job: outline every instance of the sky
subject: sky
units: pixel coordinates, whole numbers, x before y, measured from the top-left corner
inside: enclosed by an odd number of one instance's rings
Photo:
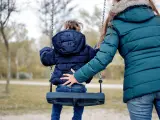
[[[29,38],[30,37],[37,39],[40,37],[42,32],[41,31],[40,25],[41,23],[39,19],[39,15],[38,11],[37,0],[17,0],[18,7],[20,10],[21,11],[13,15],[13,20],[17,21],[16,22],[25,24],[28,31]],[[103,4],[103,0],[75,0],[73,3],[73,5],[78,5],[78,7],[74,10],[73,15],[77,20],[77,16],[75,16],[79,10],[80,9],[84,9],[88,11],[90,13],[92,13],[94,6],[101,7],[102,9]],[[73,18],[74,20],[74,17]]]
[[[39,7],[37,3],[39,1],[37,0],[17,0],[17,4],[19,9],[21,11],[13,15],[13,20],[17,21],[16,22],[25,24],[28,31],[28,33],[29,37],[37,39],[39,39],[42,34],[40,26],[41,23],[39,19],[38,7]],[[80,9],[84,9],[88,11],[90,13],[92,13],[94,6],[96,6],[100,8],[103,8],[103,0],[75,0],[73,3],[73,5],[77,4],[78,6],[73,13],[73,17],[74,15],[77,20],[77,13]],[[157,6],[160,8],[160,1],[158,0],[153,0],[155,1]],[[108,6],[107,5],[106,11],[108,10]]]

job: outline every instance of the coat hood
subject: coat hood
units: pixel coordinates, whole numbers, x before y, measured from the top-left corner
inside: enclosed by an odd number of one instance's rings
[[[56,34],[52,39],[52,43],[54,47],[54,49],[58,51],[59,53],[68,55],[69,54],[78,53],[84,48],[86,44],[86,40],[84,35],[80,32],[78,32],[74,30],[64,30],[66,31],[62,31]]]
[[[155,15],[150,5],[150,4],[149,0],[122,0],[119,2],[114,4],[112,8],[111,9],[110,13],[112,17],[111,16],[111,20],[113,19],[117,19],[117,18],[127,22],[142,22],[147,20],[151,18]]]
[[[146,21],[154,17],[155,15],[153,11],[150,7],[146,6],[133,6],[135,7],[131,7],[123,12],[116,16],[115,19],[118,19],[128,22],[138,23]]]

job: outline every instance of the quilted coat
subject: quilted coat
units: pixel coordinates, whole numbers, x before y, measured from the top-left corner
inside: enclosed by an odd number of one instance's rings
[[[130,5],[129,7],[123,8],[121,10],[114,18],[111,22],[112,26],[108,28],[106,35],[102,44],[99,51],[93,59],[88,63],[77,71],[74,75],[78,82],[82,83],[83,82],[105,68],[112,60],[117,50],[119,50],[119,52],[124,59],[125,63],[124,85],[123,89],[124,93],[123,101],[126,102],[129,100],[148,94],[160,91],[160,17],[155,14],[150,6],[146,3],[141,3],[148,0],[139,0],[139,3],[132,3],[134,0],[130,1],[128,0],[126,1],[130,2],[125,5]],[[135,1],[138,2],[138,0]]]
[[[42,64],[46,66],[50,66],[55,65],[55,68],[51,78],[50,81],[55,85],[63,84],[67,80],[60,80],[64,73],[73,74],[71,70],[72,68],[75,72],[76,71],[92,59],[96,54],[96,52],[99,50],[94,49],[88,45],[86,44],[86,40],[85,36],[81,33],[74,30],[66,30],[58,33],[52,38],[52,43],[54,47],[55,48],[46,47],[41,50],[40,51],[40,57]],[[86,81],[86,83],[90,83],[92,77],[85,79]]]

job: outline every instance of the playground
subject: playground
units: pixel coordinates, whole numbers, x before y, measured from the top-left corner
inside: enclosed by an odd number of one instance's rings
[[[159,120],[160,116],[160,103],[159,99],[160,93],[160,76],[156,73],[160,73],[159,58],[159,50],[160,46],[159,37],[160,24],[159,20],[160,0],[100,0],[96,1],[92,0],[26,0],[1,0],[0,5],[0,120],[59,120],[59,114],[62,120],[71,120],[71,118],[81,120],[134,120],[137,118],[152,118],[154,120]],[[143,33],[139,34],[141,30]]]
[[[4,115],[15,113],[19,114],[24,113],[30,113],[38,110],[42,111],[46,111],[50,112],[51,106],[52,105],[48,104],[45,97],[46,97],[46,93],[47,93],[49,89],[48,86],[26,85],[12,85],[11,83],[11,90],[12,90],[11,94],[7,95],[4,93],[3,92],[5,86],[4,84],[0,84],[1,95],[0,99],[1,107],[1,114]],[[101,106],[89,107],[85,107],[88,109],[93,109],[91,108],[100,109],[100,108],[115,109],[121,111],[121,110],[125,110],[126,108],[125,104],[122,103],[122,98],[121,100],[122,94],[122,89],[115,89],[109,88],[107,89],[103,89],[103,92],[107,95],[106,97],[106,101],[105,105]],[[99,90],[99,88],[88,88],[88,92],[98,92]],[[71,107],[65,107],[66,109]]]
[[[11,83],[11,88],[12,92],[10,95],[6,96],[3,92],[4,88],[4,84],[0,84],[0,120],[11,120],[9,119],[16,120],[38,120],[36,119],[42,120],[46,120],[50,119],[50,113],[51,105],[49,105],[46,101],[45,97],[47,90],[48,92],[48,88],[47,86],[43,86],[27,85],[12,85]],[[115,119],[113,120],[118,120],[122,119],[125,120],[129,120],[129,116],[127,110],[126,105],[122,103],[122,89],[117,88],[119,89],[105,88],[107,89],[103,89],[103,91],[106,95],[106,102],[103,106],[87,107],[86,106],[85,111],[83,116],[83,120],[89,120],[87,119],[95,120],[99,119],[104,120],[108,119],[110,120]],[[73,114],[72,112],[72,108],[70,107],[64,107],[61,117],[62,120],[70,120]],[[90,87],[89,92],[94,92],[100,90],[96,88],[91,88]],[[153,114],[153,120],[158,120],[158,118],[155,112]],[[106,84],[110,85],[112,81],[110,81]],[[115,85],[120,84],[119,82],[116,82]],[[0,83],[2,83],[1,80]]]

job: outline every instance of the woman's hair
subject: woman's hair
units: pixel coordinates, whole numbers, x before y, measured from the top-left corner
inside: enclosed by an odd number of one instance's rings
[[[114,15],[111,13],[109,13],[107,18],[102,29],[100,40],[98,44],[98,46],[99,48],[102,41],[103,41],[107,31],[107,29],[109,25],[109,24],[113,18]],[[151,6],[154,12],[158,15],[160,15],[160,12],[159,14],[158,10],[155,5],[153,1],[154,0],[149,0]],[[122,1],[120,0],[116,0],[116,2]]]
[[[83,24],[75,20],[69,20],[67,21],[66,21],[64,25],[65,29],[69,29],[79,31],[81,31],[82,27],[83,29]]]
[[[153,1],[154,0],[149,0],[150,3],[153,10],[153,12],[154,10],[159,17],[160,15],[160,14]]]

